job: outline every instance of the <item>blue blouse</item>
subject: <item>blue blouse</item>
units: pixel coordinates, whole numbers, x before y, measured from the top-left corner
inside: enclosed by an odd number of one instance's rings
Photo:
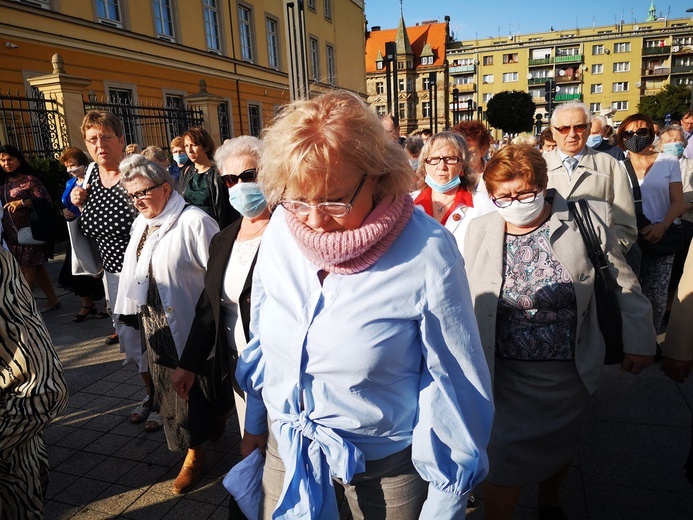
[[[488,368],[481,347],[463,263],[453,235],[417,208],[401,235],[381,258],[365,271],[349,275],[329,274],[320,285],[317,268],[300,251],[284,220],[285,210],[279,206],[265,232],[253,278],[251,322],[252,339],[240,358],[236,374],[241,387],[248,393],[245,430],[255,435],[266,431],[269,418],[288,477],[273,518],[339,518],[330,475],[349,482],[355,474],[365,470],[365,460],[378,460],[412,446],[412,462],[422,477],[431,484],[421,518],[448,518],[465,513],[467,493],[486,476],[488,463],[486,453],[493,415],[492,393]]]
[[[63,206],[71,212],[76,216],[80,216],[81,212],[78,207],[71,203],[70,195],[75,186],[77,181],[77,177],[71,177],[66,183],[65,189],[61,199]]]

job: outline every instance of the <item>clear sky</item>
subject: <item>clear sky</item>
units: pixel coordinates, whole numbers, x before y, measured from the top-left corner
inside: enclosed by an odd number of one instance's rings
[[[405,23],[409,26],[429,20],[443,21],[445,15],[451,16],[450,29],[457,40],[463,40],[548,31],[552,26],[556,31],[580,27],[612,25],[619,21],[641,23],[646,19],[652,0],[581,0],[574,2],[539,0],[403,0],[403,11]],[[400,10],[400,0],[365,0],[365,8],[368,27],[379,26],[383,29],[396,28],[399,22]],[[686,8],[693,8],[693,0],[654,0],[657,16],[672,18],[690,17],[693,13],[686,13]]]

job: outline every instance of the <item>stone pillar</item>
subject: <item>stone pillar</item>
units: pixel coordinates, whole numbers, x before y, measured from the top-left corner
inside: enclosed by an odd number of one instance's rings
[[[74,146],[84,149],[85,147],[80,128],[84,117],[84,109],[82,95],[84,91],[91,83],[91,79],[69,75],[65,73],[63,59],[60,54],[54,54],[52,58],[53,72],[48,75],[31,78],[27,80],[31,86],[37,88],[46,98],[55,100],[59,112],[64,119],[67,135],[61,137],[60,148],[62,149],[68,146]]]
[[[202,126],[211,136],[214,142],[217,146],[221,146],[221,135],[218,114],[218,106],[225,100],[220,96],[208,93],[205,79],[199,80],[199,93],[188,95],[184,98],[189,108],[200,109],[203,115],[203,122]]]

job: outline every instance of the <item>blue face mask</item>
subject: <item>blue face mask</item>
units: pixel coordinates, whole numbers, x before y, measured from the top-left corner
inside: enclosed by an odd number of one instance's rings
[[[258,184],[253,182],[240,182],[229,189],[229,200],[232,206],[244,217],[251,219],[257,217],[265,210],[267,205],[264,196],[261,191]]]
[[[680,142],[671,142],[663,145],[662,150],[664,154],[669,155],[673,157],[678,158],[683,154],[684,148],[684,144]]]
[[[177,154],[175,153],[172,155],[174,160],[177,164],[183,164],[187,162],[188,158],[187,154],[185,153],[179,153]]]
[[[590,134],[592,135],[589,135],[586,143],[588,147],[593,148],[600,145],[601,144],[603,140],[602,136],[598,134],[594,135]]]
[[[457,187],[461,184],[461,180],[459,176],[456,176],[451,180],[447,183],[443,185],[436,183],[431,176],[427,174],[425,179],[425,183],[435,191],[439,193],[445,193]]]

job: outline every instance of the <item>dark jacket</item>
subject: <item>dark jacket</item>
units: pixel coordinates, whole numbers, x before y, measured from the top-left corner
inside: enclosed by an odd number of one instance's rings
[[[610,144],[606,140],[602,140],[600,144],[592,149],[599,152],[603,152],[608,154],[615,158],[616,160],[621,161],[625,160],[625,155],[623,151],[619,148]]]
[[[212,216],[217,222],[220,229],[223,229],[233,222],[240,218],[240,214],[230,205],[228,194],[228,190],[222,181],[215,164],[205,174],[207,177],[207,185],[212,203]],[[180,194],[184,196],[185,191],[195,173],[194,165],[191,162],[180,175],[178,182],[178,190]]]
[[[208,265],[204,281],[204,288],[196,307],[195,316],[183,354],[178,365],[187,370],[198,372],[216,344],[215,359],[215,382],[234,374],[238,355],[228,346],[221,308],[221,298],[223,282],[232,249],[240,229],[242,219],[238,219],[229,226],[214,236],[210,244]],[[250,298],[252,278],[257,256],[255,256],[244,284],[239,300],[240,314],[246,338],[249,341],[250,305]],[[234,387],[239,395],[243,394],[234,379]]]

